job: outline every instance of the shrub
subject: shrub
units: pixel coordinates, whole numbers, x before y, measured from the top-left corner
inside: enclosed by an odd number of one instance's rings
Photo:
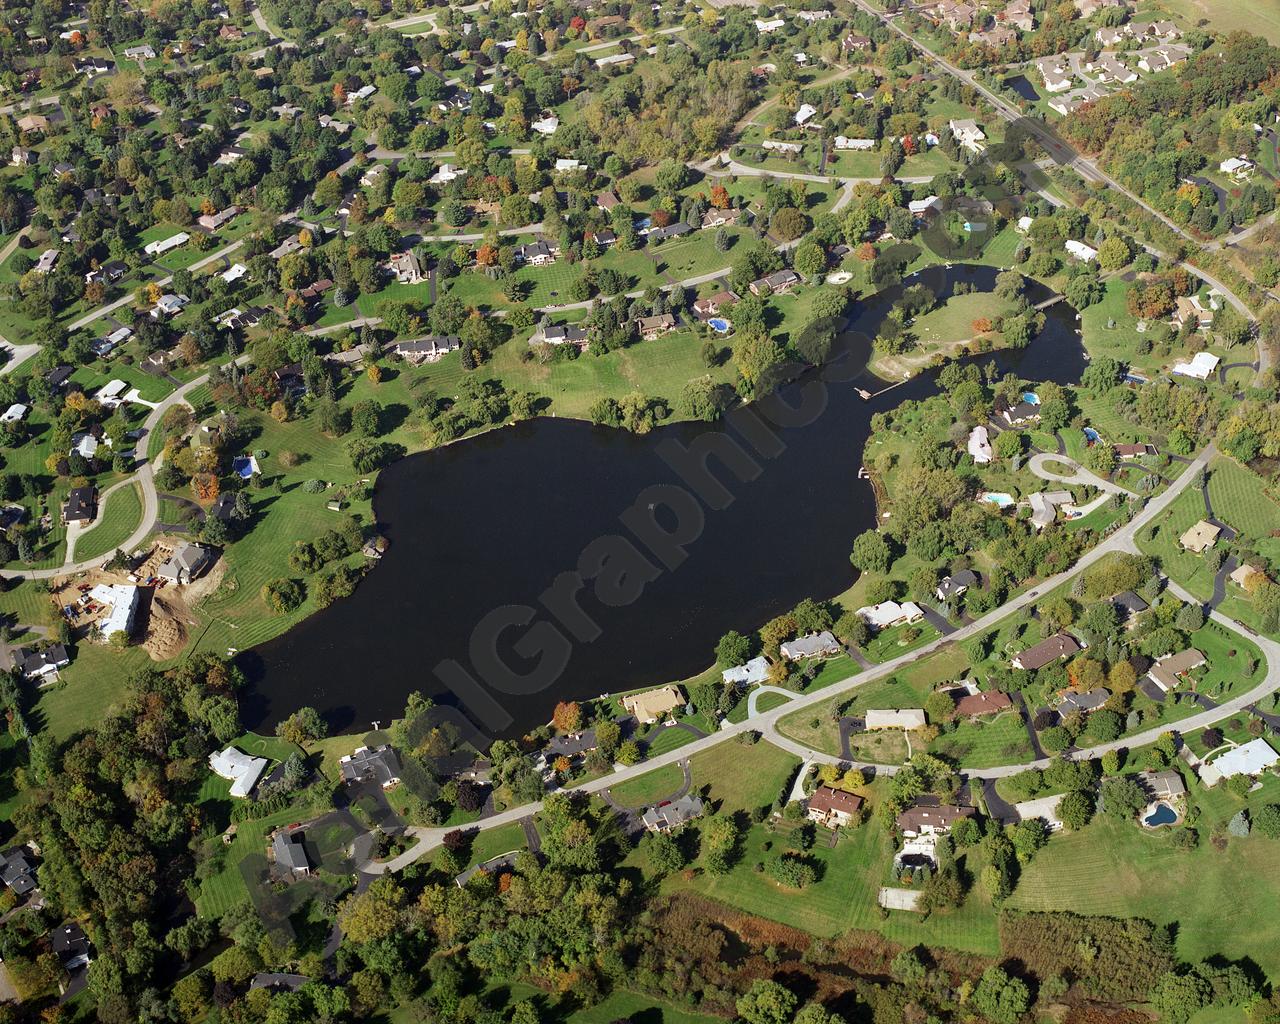
[[[326,485],[324,481],[312,478],[304,482],[302,488],[305,493],[312,494],[317,494],[322,492],[326,489]]]

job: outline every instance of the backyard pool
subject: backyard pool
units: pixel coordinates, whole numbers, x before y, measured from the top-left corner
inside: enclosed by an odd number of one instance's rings
[[[727,333],[730,328],[730,323],[726,319],[720,318],[712,318],[707,321],[709,326],[715,331],[722,334]]]
[[[1030,391],[1022,393],[1022,400],[1030,404],[1038,406],[1041,403],[1037,393]]]
[[[1083,432],[1087,446],[1091,446],[1097,443],[1101,440],[1100,434],[1094,429],[1090,427],[1084,427]]]
[[[232,473],[238,476],[245,480],[249,480],[254,474],[259,472],[259,468],[256,460],[253,456],[238,456],[233,459],[232,466]]]
[[[1178,813],[1167,803],[1161,802],[1156,804],[1154,808],[1143,820],[1143,826],[1150,828],[1154,828],[1175,823],[1178,818]]]
[[[977,499],[978,501],[992,504],[1002,509],[1010,506],[1014,504],[1014,499],[1012,495],[1004,492],[982,492]]]

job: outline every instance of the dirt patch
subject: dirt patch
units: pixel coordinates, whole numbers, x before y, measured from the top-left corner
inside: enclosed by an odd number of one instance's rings
[[[158,662],[170,661],[178,656],[188,643],[192,628],[200,625],[194,611],[197,604],[220,586],[225,572],[225,562],[220,559],[198,579],[187,585],[161,584],[143,587],[137,613],[133,641]],[[107,610],[86,598],[89,592],[96,584],[129,584],[155,577],[158,569],[183,541],[177,538],[162,536],[155,540],[152,547],[131,574],[97,569],[54,581],[50,596],[58,609],[72,608],[70,613],[62,612],[72,625],[74,638],[84,640]]]

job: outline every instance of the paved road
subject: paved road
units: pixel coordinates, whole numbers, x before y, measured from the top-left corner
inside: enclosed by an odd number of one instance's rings
[[[1051,453],[1039,453],[1032,456],[1028,465],[1032,472],[1043,479],[1070,484],[1086,485],[1107,493],[1128,496],[1133,496],[1132,492],[1095,474],[1066,455]],[[1066,472],[1052,467],[1056,465],[1065,467],[1072,471]]]
[[[1080,558],[1076,565],[943,638],[866,671],[837,682],[811,694],[797,696],[788,703],[740,723],[733,724],[708,737],[574,788],[579,792],[595,793],[669,764],[673,764],[749,731],[761,731],[767,740],[805,761],[837,763],[843,759],[813,750],[782,735],[776,730],[779,718],[825,702],[832,698],[892,675],[909,664],[930,656],[944,646],[988,631],[1011,614],[1033,605],[1040,595],[1056,588],[1114,552],[1136,549],[1135,536],[1169,506],[1186,489],[1217,452],[1210,443],[1166,491],[1152,499],[1140,513]],[[416,846],[388,862],[361,864],[360,870],[374,874],[401,870],[439,846],[446,828],[411,827],[408,831],[419,840]],[[1268,677],[1237,710],[1280,687],[1280,645],[1258,639],[1267,646]],[[512,823],[540,810],[540,802],[510,809],[478,823],[479,828],[486,829]],[[1152,741],[1166,730],[1162,727],[1122,741],[1081,752],[1080,756],[1096,756],[1115,747],[1137,746]],[[1014,775],[1029,766],[1020,764],[967,772],[971,776],[984,778]],[[874,769],[890,775],[897,767],[868,765]],[[1180,728],[1195,728],[1192,718],[1179,723]]]

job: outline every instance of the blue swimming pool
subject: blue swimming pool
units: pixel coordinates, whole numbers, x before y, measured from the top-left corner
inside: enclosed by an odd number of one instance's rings
[[[1178,816],[1175,810],[1168,803],[1160,802],[1150,814],[1142,820],[1146,827],[1153,828],[1165,825],[1171,825],[1176,821]]]
[[[710,318],[707,322],[710,327],[715,331],[722,334],[727,333],[730,328],[730,323],[726,319],[720,318]]]
[[[1005,508],[1014,504],[1014,499],[1012,495],[1004,492],[984,492],[979,495],[977,500],[995,505],[1000,508]]]
[[[1086,442],[1090,446],[1097,443],[1101,440],[1100,434],[1094,429],[1090,427],[1084,427],[1083,432]]]
[[[1027,391],[1022,394],[1022,400],[1030,404],[1039,405],[1040,401],[1038,394],[1032,391]]]

